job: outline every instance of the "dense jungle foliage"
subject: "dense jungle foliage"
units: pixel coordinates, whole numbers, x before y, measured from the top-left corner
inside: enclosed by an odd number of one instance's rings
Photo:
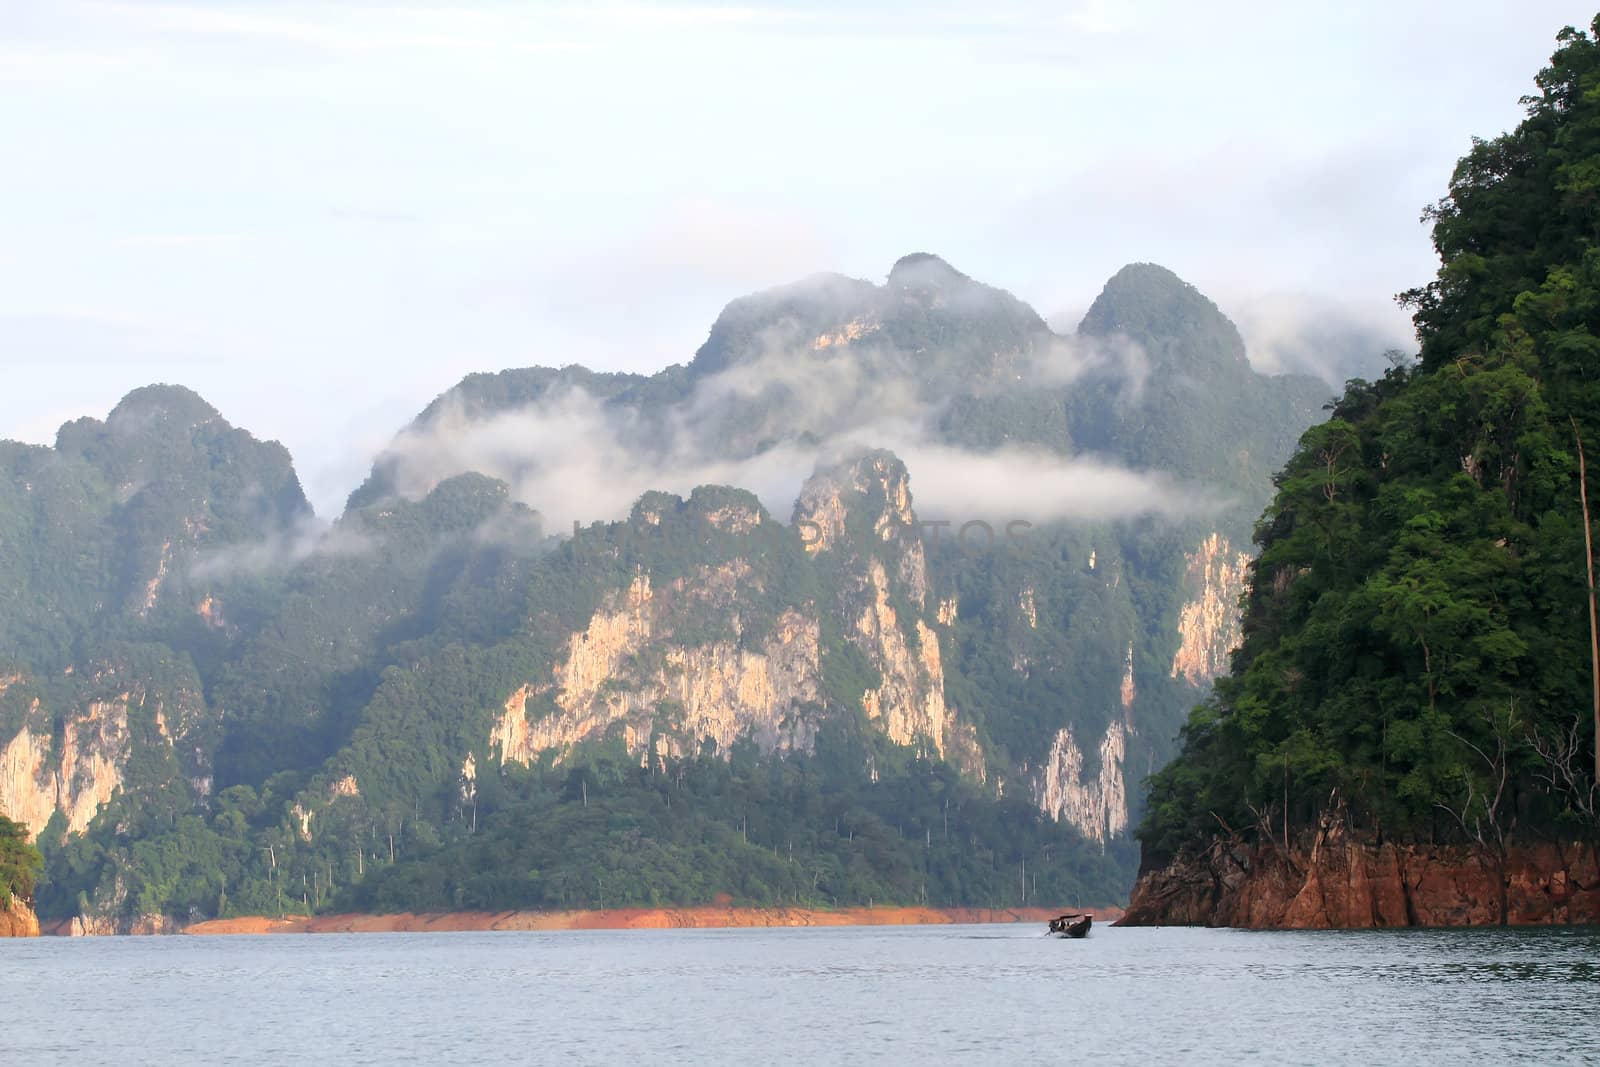
[[[538,674],[609,593],[643,570],[663,584],[736,559],[749,568],[742,596],[675,620],[674,640],[688,647],[737,636],[754,643],[784,606],[837,599],[861,566],[851,559],[809,560],[796,529],[767,521],[740,535],[717,531],[703,517],[727,506],[761,509],[754,496],[728,488],[703,488],[688,499],[649,493],[626,523],[595,524],[555,548],[525,556],[494,545],[463,545],[435,554],[433,594],[400,629],[409,639],[372,646],[356,622],[383,602],[373,582],[388,555],[292,582],[301,595],[286,602],[293,626],[266,625],[256,640],[267,650],[329,630],[318,618],[347,619],[364,658],[385,647],[400,660],[365,683],[358,719],[341,727],[316,673],[279,681],[280,652],[259,663],[248,653],[219,677],[225,701],[251,708],[246,680],[273,698],[270,736],[339,736],[331,760],[246,773],[224,764],[210,802],[195,806],[166,746],[147,736],[129,766],[129,783],[82,835],[45,834],[48,875],[39,888],[40,914],[172,914],[184,919],[350,907],[408,910],[448,907],[579,907],[705,902],[724,893],[740,904],[1017,904],[1026,901],[1108,903],[1124,894],[1136,856],[1126,837],[1105,849],[1041,814],[1026,793],[1005,798],[887,739],[862,717],[859,694],[883,682],[878,670],[830,619],[822,625],[825,729],[811,754],[764,755],[752,744],[644,766],[614,738],[581,745],[562,765],[482,762],[470,779],[461,774],[463,754],[480,754],[505,694]],[[415,505],[430,542],[505,498],[503,485],[462,475]],[[886,504],[877,498],[853,499],[850,524],[861,543],[881,545],[872,517]],[[1117,671],[1086,649],[1083,673],[1099,662],[1105,701],[1115,704]],[[319,726],[290,713],[293,698],[329,709]],[[330,796],[330,785],[347,775],[360,782],[360,795]],[[142,673],[170,676],[176,664],[141,661]],[[663,706],[659,729],[673,733],[674,711]],[[1002,722],[1003,700],[979,725]],[[135,673],[135,664],[118,660],[112,673]]]
[[[662,769],[641,768],[618,747],[597,746],[579,765],[555,771],[514,772],[495,784],[501,798],[491,812],[478,797],[478,830],[379,871],[337,898],[335,907],[376,911],[520,908],[551,909],[641,906],[710,901],[720,895],[756,906],[905,904],[1002,906],[1112,901],[1125,891],[1119,872],[1133,861],[1131,841],[1115,842],[1116,863],[1104,863],[1079,836],[1044,817],[1024,798],[998,802],[944,764],[909,758],[904,749],[861,750],[859,735],[837,729],[823,734],[816,754],[763,760],[751,746],[739,746],[726,759],[709,755]],[[855,768],[863,755],[873,759],[878,780],[863,777]]]
[[[26,827],[0,814],[0,909],[9,908],[15,897],[27,902],[32,900],[36,879],[43,862],[38,850],[29,842],[29,835]]]
[[[1447,197],[1427,211],[1441,265],[1436,280],[1401,297],[1415,312],[1421,359],[1395,367],[1377,381],[1352,380],[1325,422],[1304,434],[1255,533],[1259,548],[1233,671],[1189,720],[1180,757],[1154,778],[1141,837],[1147,867],[1229,831],[1282,838],[1335,809],[1373,835],[1503,845],[1512,835],[1593,835],[1597,830],[1588,602],[1577,446],[1587,444],[1590,471],[1600,450],[1600,46],[1595,35],[1567,29],[1516,130],[1474,146],[1455,168]]]

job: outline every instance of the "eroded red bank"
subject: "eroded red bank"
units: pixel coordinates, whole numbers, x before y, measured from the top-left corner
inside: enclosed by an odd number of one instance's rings
[[[1600,866],[1593,843],[1511,845],[1503,859],[1493,850],[1453,846],[1361,842],[1345,834],[1323,832],[1286,850],[1274,845],[1217,844],[1202,856],[1184,855],[1168,865],[1141,873],[1122,925],[1198,925],[1269,929],[1301,929],[1569,924],[1600,923]]]
[[[826,910],[795,908],[739,908],[726,905],[682,908],[619,909],[553,912],[514,911],[494,912],[457,912],[437,914],[339,915],[280,919],[253,917],[205,921],[185,927],[183,933],[204,935],[227,934],[466,931],[774,927],[980,923],[1044,923],[1063,909],[1025,908],[1017,909],[853,908]],[[1121,908],[1089,909],[1099,921],[1113,921],[1121,915]]]

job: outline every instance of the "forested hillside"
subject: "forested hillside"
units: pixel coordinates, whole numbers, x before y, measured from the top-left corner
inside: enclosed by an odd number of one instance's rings
[[[1146,869],[1158,873],[1177,857],[1195,858],[1218,842],[1280,842],[1286,852],[1308,831],[1336,824],[1365,841],[1471,845],[1502,871],[1516,843],[1594,841],[1597,831],[1590,609],[1579,476],[1581,444],[1600,444],[1600,50],[1593,35],[1568,30],[1515,131],[1474,145],[1451,177],[1448,196],[1427,211],[1441,265],[1435,281],[1403,295],[1419,330],[1421,360],[1394,368],[1376,382],[1352,381],[1325,421],[1303,435],[1259,524],[1240,649],[1209,700],[1188,721],[1181,756],[1155,778],[1141,837]]]
[[[1236,643],[1243,538],[1271,489],[1267,479],[1324,399],[1317,379],[1257,375],[1236,329],[1210,301],[1162,267],[1135,264],[1113,277],[1075,335],[1054,334],[1030,307],[926,254],[899,261],[882,284],[824,275],[729,304],[692,361],[647,377],[539,367],[470,376],[426,407],[381,456],[336,522],[316,526],[281,447],[256,441],[184,389],[157,386],[131,394],[107,419],[64,426],[54,449],[8,445],[0,558],[13,598],[0,622],[0,809],[32,830],[47,862],[35,894],[42,917],[88,930],[164,929],[195,918],[337,908],[580,907],[703,902],[725,893],[744,903],[995,905],[1116,902],[1132,879],[1141,779],[1168,759],[1177,725]]]

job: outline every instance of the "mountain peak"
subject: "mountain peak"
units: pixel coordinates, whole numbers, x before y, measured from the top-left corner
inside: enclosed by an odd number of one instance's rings
[[[762,335],[777,323],[793,322],[802,334],[814,336],[871,309],[877,297],[877,289],[872,283],[834,273],[817,273],[795,282],[737,298],[725,306],[712,327],[707,340],[696,353],[690,367],[695,376],[719,372],[752,353],[766,350]]]
[[[970,277],[956,270],[940,257],[931,253],[917,252],[902,257],[894,264],[888,276],[888,285],[892,288],[919,290],[938,290],[970,283]]]
[[[1173,369],[1191,371],[1207,367],[1248,367],[1244,342],[1235,325],[1200,291],[1167,268],[1153,263],[1127,264],[1110,278],[1078,327],[1079,334],[1100,337],[1120,334],[1144,345],[1159,339],[1170,353]]]
[[[849,538],[849,516],[860,507],[870,516],[859,528],[872,530],[872,538],[881,542],[891,541],[897,532],[916,538],[916,520],[912,509],[909,473],[905,465],[894,453],[878,448],[837,455],[820,461],[812,475],[805,481],[795,505],[792,522],[805,536],[808,553],[833,548]]]
[[[124,396],[107,417],[107,424],[114,427],[129,423],[142,423],[155,419],[166,419],[184,423],[191,426],[219,418],[219,412],[193,390],[177,385],[153,384],[134,389]]]

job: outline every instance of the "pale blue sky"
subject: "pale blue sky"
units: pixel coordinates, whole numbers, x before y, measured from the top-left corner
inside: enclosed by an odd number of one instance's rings
[[[236,423],[289,445],[320,512],[332,511],[394,429],[465,372],[544,363],[646,371],[688,358],[727,299],[823,269],[880,280],[899,254],[926,249],[1050,313],[1083,309],[1115,268],[1134,259],[1165,263],[1234,311],[1292,293],[1340,302],[1356,314],[1396,322],[1390,295],[1427,279],[1434,266],[1418,211],[1442,193],[1451,166],[1470,141],[1511,126],[1559,27],[1593,17],[1578,3],[1111,3],[659,4],[163,3],[0,0],[0,435],[47,442],[65,418],[102,413],[131,387],[158,379],[192,385]]]

